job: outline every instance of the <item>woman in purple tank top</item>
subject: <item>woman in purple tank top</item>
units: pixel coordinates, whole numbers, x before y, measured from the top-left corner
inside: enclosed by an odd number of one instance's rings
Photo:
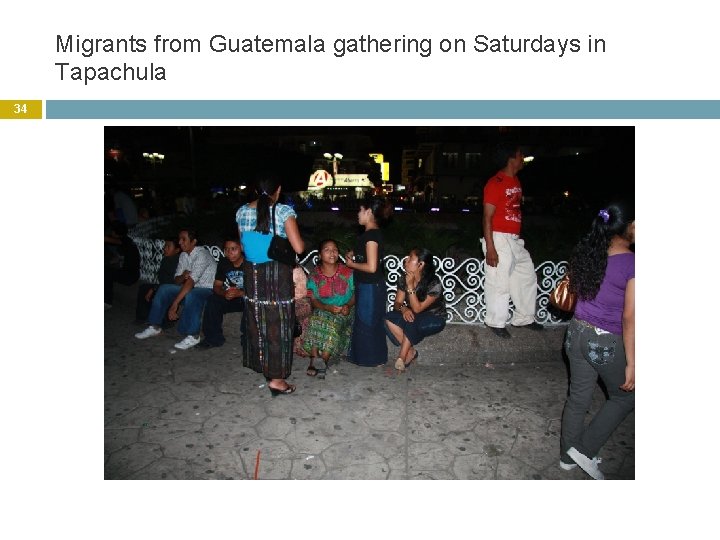
[[[579,466],[594,479],[605,479],[598,465],[601,461],[598,455],[600,449],[617,427],[634,408],[635,368],[635,264],[634,243],[635,235],[634,208],[622,203],[616,203],[601,209],[593,221],[590,230],[575,247],[570,262],[570,284],[578,299],[573,318],[569,324],[564,343],[570,366],[570,385],[562,419],[560,467],[568,471]],[[607,389],[608,399],[585,427],[585,414],[590,408],[598,375]]]

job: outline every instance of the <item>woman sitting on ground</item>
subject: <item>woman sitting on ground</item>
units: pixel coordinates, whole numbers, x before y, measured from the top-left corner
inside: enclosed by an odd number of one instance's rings
[[[306,375],[314,376],[319,374],[319,378],[324,379],[328,363],[331,357],[346,353],[351,339],[354,315],[355,293],[353,272],[340,261],[337,243],[332,238],[320,242],[318,263],[307,282],[313,308],[313,313],[309,321],[304,347],[311,357]],[[314,359],[318,355],[323,362],[323,367],[319,369],[314,366]]]
[[[312,313],[312,306],[310,298],[308,297],[307,282],[307,275],[301,266],[297,265],[293,270],[294,295],[295,303],[295,314],[296,320],[294,336],[295,335],[293,350],[295,355],[302,357],[308,357],[308,353],[304,350],[304,343],[310,316]],[[299,328],[301,333],[296,332]]]
[[[399,371],[403,371],[419,356],[415,346],[426,337],[440,332],[446,325],[446,311],[441,282],[436,275],[433,263],[433,255],[425,248],[413,248],[406,258],[404,264],[405,274],[399,278],[393,311],[389,312],[385,315],[385,326],[387,335],[393,344],[401,348],[394,367]]]

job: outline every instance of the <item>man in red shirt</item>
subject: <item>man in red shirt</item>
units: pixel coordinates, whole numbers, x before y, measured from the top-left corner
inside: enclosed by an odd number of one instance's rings
[[[486,311],[485,324],[499,337],[509,339],[511,335],[505,327],[508,319],[509,302],[511,298],[515,308],[510,324],[538,331],[544,328],[534,320],[537,289],[537,279],[533,262],[520,237],[522,216],[521,212],[522,188],[516,175],[524,165],[524,153],[515,145],[498,148],[498,156],[504,167],[488,181],[484,189],[483,208],[483,237],[481,241],[485,257],[485,295]]]

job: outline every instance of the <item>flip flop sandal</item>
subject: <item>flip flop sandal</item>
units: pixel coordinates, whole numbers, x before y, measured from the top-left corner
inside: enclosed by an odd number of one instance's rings
[[[414,356],[405,364],[405,367],[407,367],[411,365],[412,363],[416,361],[419,355],[419,353],[416,348]]]
[[[309,366],[306,371],[306,374],[311,377],[314,377],[318,375],[318,369],[313,366]]]

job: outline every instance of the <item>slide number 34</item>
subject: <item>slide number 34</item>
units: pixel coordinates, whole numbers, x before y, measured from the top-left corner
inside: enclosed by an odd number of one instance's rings
[[[14,103],[13,106],[13,113],[17,115],[22,114],[26,114],[28,113],[28,109],[27,104],[23,103]]]

